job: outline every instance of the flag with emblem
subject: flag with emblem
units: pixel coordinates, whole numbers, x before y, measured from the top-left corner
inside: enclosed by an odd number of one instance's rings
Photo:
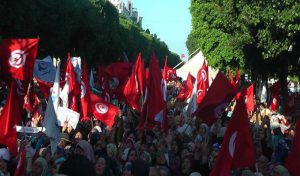
[[[90,116],[89,118],[91,112],[90,105],[90,88],[88,80],[86,64],[84,62],[83,67],[82,73],[81,86],[81,100],[80,98],[81,104],[81,117],[82,117],[81,121],[84,120],[90,120]]]
[[[163,71],[163,75],[162,75],[164,80],[166,80],[166,82],[171,81],[177,81],[178,77],[177,76],[176,70],[172,68],[168,67],[167,62],[168,64],[168,59],[166,56],[165,63]]]
[[[203,99],[204,98],[209,87],[209,83],[208,70],[208,65],[207,65],[204,60],[202,67],[199,70],[197,76],[197,86],[196,84],[197,90],[196,94],[197,98],[197,104],[200,104]]]
[[[0,47],[0,56],[1,70],[2,74],[7,75],[9,75],[14,78],[21,80],[30,80],[32,77],[33,69],[37,53],[39,39],[4,39],[1,44]]]
[[[217,119],[221,118],[223,113],[224,113],[225,109],[229,104],[236,93],[236,89],[234,85],[232,85],[222,72],[219,71],[213,82],[208,90],[206,95],[202,101],[198,106],[197,111],[193,114],[200,118],[206,123],[211,126]]]
[[[246,93],[243,91],[237,100],[237,102],[231,118],[225,133],[223,143],[222,141],[221,149],[218,155],[210,174],[210,176],[228,176],[232,175],[231,170],[239,168],[249,167],[254,166],[256,161],[255,150],[253,143],[252,136],[250,129],[250,126],[246,109],[245,100]]]
[[[177,98],[180,101],[184,101],[189,98],[191,97],[193,88],[194,87],[195,79],[190,73],[189,73],[187,77],[187,80],[184,82],[178,95]]]
[[[119,108],[105,101],[100,97],[92,93],[90,94],[91,104],[91,108],[92,112],[96,119],[102,122],[106,125],[110,127],[112,127],[113,126],[115,117],[121,113],[119,112],[121,112]]]
[[[47,57],[41,60],[36,60],[34,65],[33,76],[37,78],[46,82],[53,82],[55,78],[56,70],[53,64],[52,59],[50,56],[47,56]]]

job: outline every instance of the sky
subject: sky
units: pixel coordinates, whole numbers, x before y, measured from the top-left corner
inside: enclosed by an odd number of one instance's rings
[[[188,51],[185,44],[189,33],[191,29],[191,16],[189,12],[190,0],[132,0],[133,6],[135,8],[137,8],[139,15],[143,17],[142,25],[143,29],[149,29],[152,34],[156,34],[160,39],[166,43],[170,51],[174,52],[181,56],[181,54],[185,54],[185,56],[188,56]],[[124,3],[127,0],[123,0]]]

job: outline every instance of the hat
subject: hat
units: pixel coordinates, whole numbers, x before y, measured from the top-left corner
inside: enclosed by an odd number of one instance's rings
[[[10,155],[9,151],[5,148],[1,148],[0,151],[0,159],[2,159],[8,161],[10,160]]]
[[[61,133],[61,140],[68,141],[66,142],[71,142],[69,138],[69,135],[66,133]]]

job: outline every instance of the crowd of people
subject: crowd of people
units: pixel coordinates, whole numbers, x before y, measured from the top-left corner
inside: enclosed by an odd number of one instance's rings
[[[186,103],[176,99],[180,89],[181,82],[169,82],[167,91],[168,129],[166,134],[158,123],[152,130],[145,130],[146,128],[138,128],[141,114],[136,112],[124,103],[112,100],[123,112],[115,118],[115,122],[112,128],[107,127],[101,122],[97,120],[79,122],[75,130],[66,121],[61,128],[61,138],[55,153],[51,153],[50,140],[42,131],[34,134],[18,133],[19,143],[19,149],[25,146],[25,161],[26,175],[38,176],[59,175],[72,175],[131,176],[201,176],[209,175],[220,149],[227,125],[230,120],[233,108],[228,107],[221,117],[211,127],[202,122],[201,118],[189,117],[185,109]],[[290,175],[284,164],[290,150],[295,132],[295,128],[299,98],[296,95],[294,101],[295,107],[291,113],[286,115],[281,112],[271,112],[268,108],[267,104],[257,101],[253,112],[249,112],[249,120],[256,150],[256,166],[232,170],[232,175],[241,175],[245,176],[258,175],[279,175],[286,176]],[[11,156],[6,146],[0,145],[0,176],[14,175],[21,153],[16,157]],[[34,119],[26,118],[27,125],[34,127],[43,126],[43,112],[39,117]],[[40,107],[45,107],[45,102],[40,96]]]

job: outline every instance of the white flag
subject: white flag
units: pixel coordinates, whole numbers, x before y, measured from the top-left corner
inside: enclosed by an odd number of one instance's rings
[[[191,97],[190,97],[187,107],[187,117],[191,117],[192,119],[191,115],[196,111],[197,107],[197,100],[196,102],[197,98],[197,79],[194,84],[194,85]]]
[[[55,113],[57,113],[57,111],[59,103],[60,87],[60,62],[58,62],[55,78],[55,79],[51,92],[51,96],[53,103],[53,105]]]

